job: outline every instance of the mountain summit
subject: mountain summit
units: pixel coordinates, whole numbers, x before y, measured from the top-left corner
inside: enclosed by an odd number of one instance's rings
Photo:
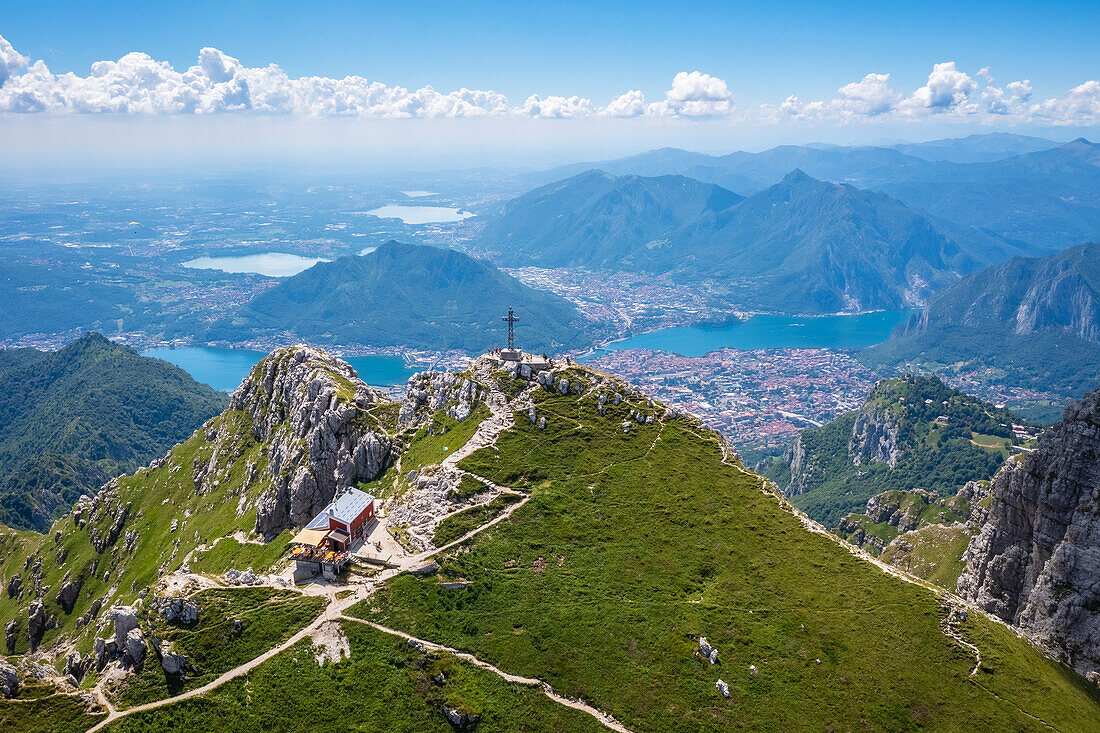
[[[313,348],[296,347],[275,351],[255,367],[226,410],[149,467],[110,483],[43,534],[0,534],[0,619],[13,665],[0,661],[0,693],[36,697],[0,701],[0,721],[32,713],[39,729],[84,731],[104,719],[119,729],[217,730],[234,720],[251,729],[290,730],[307,718],[336,729],[350,720],[381,729],[446,731],[490,722],[504,730],[649,730],[799,728],[809,719],[839,729],[1089,729],[1100,692],[961,600],[883,572],[784,503],[762,478],[746,470],[699,420],[668,408],[614,377],[563,360],[478,358],[464,371],[415,374],[399,404],[361,383],[348,365]],[[316,543],[343,542],[331,498],[355,496],[379,508],[350,554]],[[311,566],[326,567],[324,582],[312,582]]]
[[[319,263],[255,297],[234,316],[212,327],[209,339],[240,340],[241,334],[274,335],[288,332],[298,338],[324,344],[368,343],[377,346],[454,349],[477,353],[502,340],[499,319],[513,304],[523,320],[523,343],[530,350],[557,352],[596,340],[589,324],[572,304],[557,295],[531,288],[486,262],[451,249],[389,241],[370,253]]]

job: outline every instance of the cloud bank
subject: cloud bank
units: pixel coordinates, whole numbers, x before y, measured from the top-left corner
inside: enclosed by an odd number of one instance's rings
[[[870,73],[859,80],[842,85],[831,99],[806,101],[790,95],[782,103],[740,108],[726,80],[700,71],[678,72],[662,98],[650,101],[641,90],[630,90],[601,105],[581,96],[529,96],[518,106],[496,91],[465,89],[441,93],[430,86],[411,90],[358,76],[290,78],[279,66],[250,67],[215,48],[201,48],[195,65],[181,71],[140,51],[93,64],[87,77],[71,73],[53,74],[42,60],[31,62],[0,35],[0,113],[103,113],[149,115],[200,115],[251,112],[256,114],[395,119],[408,118],[521,117],[533,118],[669,118],[723,120],[761,124],[789,119],[843,123],[886,120],[954,119],[981,122],[1003,121],[1060,125],[1090,125],[1100,122],[1100,81],[1086,81],[1055,98],[1033,101],[1030,80],[1017,80],[998,87],[988,67],[969,75],[953,62],[936,63],[923,86],[909,92],[891,86],[889,73]]]

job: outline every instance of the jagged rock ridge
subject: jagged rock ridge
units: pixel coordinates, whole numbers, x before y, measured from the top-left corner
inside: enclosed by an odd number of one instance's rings
[[[966,551],[966,569],[958,581],[958,593],[986,610],[1021,628],[1036,643],[1092,678],[1100,679],[1100,388],[1067,407],[1062,422],[1051,429],[1034,452],[1005,466],[993,479],[992,502],[987,521]]]
[[[300,346],[277,351],[259,363],[232,396],[230,408],[250,414],[255,439],[268,445],[270,488],[259,498],[255,531],[268,536],[308,521],[341,490],[372,479],[384,470],[391,458],[392,440],[360,417],[362,411],[371,405],[388,401],[384,393],[363,383],[349,364],[320,350]]]

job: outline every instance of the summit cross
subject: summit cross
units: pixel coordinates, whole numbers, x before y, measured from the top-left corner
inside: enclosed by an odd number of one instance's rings
[[[502,317],[502,320],[508,323],[508,350],[514,350],[514,323],[518,321],[518,317],[514,316],[513,309],[510,305],[507,317]]]

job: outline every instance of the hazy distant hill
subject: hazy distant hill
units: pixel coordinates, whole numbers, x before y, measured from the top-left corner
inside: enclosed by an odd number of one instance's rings
[[[927,309],[887,343],[867,349],[859,358],[875,367],[907,362],[949,365],[964,363],[990,366],[1003,373],[1005,381],[1067,396],[1078,396],[1095,385],[1100,369],[1100,244],[1085,244],[1042,258],[1015,258],[971,275],[934,296]]]
[[[54,353],[28,349],[0,351],[0,518],[9,526],[44,530],[83,493],[92,493],[111,477],[158,458],[225,406],[226,397],[164,361],[139,356],[132,348],[112,343],[99,334],[88,334]]]
[[[527,350],[555,352],[589,342],[598,335],[572,304],[556,295],[529,287],[489,264],[453,250],[390,241],[368,255],[346,257],[313,266],[257,296],[235,315],[213,326],[208,335],[212,340],[237,341],[250,336],[288,332],[296,337],[318,343],[458,349],[476,353],[504,342],[504,325],[500,320],[511,304],[520,318],[516,337]]]
[[[500,252],[500,261],[512,265],[535,265],[545,267],[580,266],[614,269],[633,269],[637,253],[643,258],[645,248],[685,224],[707,214],[722,210],[739,201],[742,197],[720,187],[680,176],[669,175],[651,178],[632,175],[618,177],[600,170],[592,170],[539,188],[507,203],[502,216],[485,227],[481,240],[483,248]]]
[[[937,163],[899,180],[878,184],[877,188],[913,206],[950,220],[982,228],[1027,246],[1032,254],[1045,254],[1086,241],[1100,239],[1100,146],[1082,138],[1051,149],[988,163]]]
[[[960,138],[935,140],[921,143],[905,143],[888,146],[904,154],[930,161],[942,161],[958,163],[989,162],[1058,147],[1060,143],[1047,139],[1010,133],[999,132],[978,134]]]
[[[790,312],[830,312],[904,307],[923,303],[931,292],[984,265],[1018,253],[1012,246],[983,232],[930,218],[883,194],[817,180],[797,170],[779,183],[745,200],[716,186],[677,176],[648,178],[591,171],[533,191],[507,204],[503,216],[487,226],[481,244],[506,263],[671,273],[683,281],[710,284],[738,305]]]

